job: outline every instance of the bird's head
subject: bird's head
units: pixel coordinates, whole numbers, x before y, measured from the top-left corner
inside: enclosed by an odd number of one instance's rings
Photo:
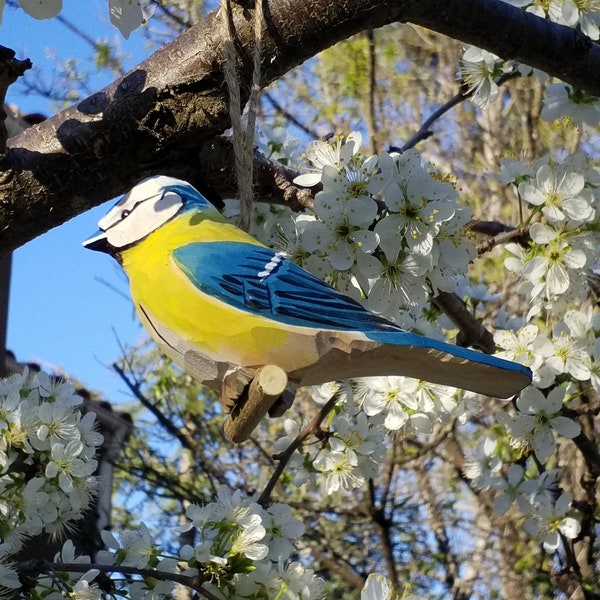
[[[189,210],[205,210],[216,211],[213,205],[190,184],[182,180],[167,176],[160,175],[145,179],[133,188],[98,222],[99,230],[95,235],[83,242],[83,247],[112,254],[117,254],[140,241],[182,212]]]

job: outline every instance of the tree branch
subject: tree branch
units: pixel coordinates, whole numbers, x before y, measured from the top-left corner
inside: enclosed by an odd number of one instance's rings
[[[124,76],[92,96],[9,141],[9,153],[0,164],[0,247],[6,253],[82,212],[129,189],[143,177],[160,173],[182,177],[199,186],[198,165],[209,158],[201,152],[203,145],[230,126],[222,68],[223,31],[220,17],[214,12]],[[348,0],[340,3],[312,0],[296,3],[283,0],[272,0],[266,9],[260,84],[264,87],[321,50],[356,33],[394,22],[411,22],[485,48],[507,59],[514,59],[546,71],[590,93],[600,96],[600,47],[579,32],[539,18],[499,0],[447,0],[440,6],[439,0]],[[252,10],[233,5],[233,17],[240,53],[239,75],[243,100],[247,98],[252,70],[252,48],[254,44]]]
[[[339,392],[336,392],[320,409],[316,416],[313,419],[297,436],[284,451],[275,456],[274,459],[278,460],[278,464],[261,494],[257,502],[264,507],[269,502],[270,496],[277,482],[285,469],[291,457],[296,450],[307,437],[320,431],[321,424],[335,405],[339,399]]]
[[[7,117],[4,105],[7,91],[10,86],[29,69],[33,66],[30,60],[19,60],[15,58],[15,52],[0,45],[0,154],[0,158],[4,163],[4,155],[6,151],[6,145],[8,134],[5,122]],[[2,163],[0,161],[0,169]]]
[[[42,573],[63,572],[85,573],[92,569],[105,573],[119,573],[125,575],[133,575],[165,581],[172,581],[191,588],[210,600],[217,600],[216,596],[201,587],[204,582],[201,578],[155,569],[131,567],[122,565],[110,565],[98,563],[54,563],[41,559],[34,559],[14,564],[15,568],[19,574],[28,575],[38,575]]]
[[[457,344],[465,347],[470,346],[478,349],[486,353],[491,354],[495,352],[495,344],[492,334],[469,311],[463,300],[453,293],[444,292],[440,292],[437,296],[431,298],[432,303],[440,310],[444,312],[459,329],[459,333],[457,337]]]

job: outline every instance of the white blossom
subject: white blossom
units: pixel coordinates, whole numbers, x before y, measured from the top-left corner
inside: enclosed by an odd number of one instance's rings
[[[233,541],[231,549],[231,555],[242,554],[251,560],[256,561],[261,560],[266,557],[269,551],[268,545],[259,542],[265,538],[266,530],[262,523],[262,517],[258,514],[254,513],[245,520],[237,536]]]
[[[563,221],[567,218],[576,223],[591,220],[594,216],[595,212],[593,208],[593,192],[589,189],[584,189],[585,181],[581,173],[568,171],[563,168],[552,167],[548,164],[543,164],[537,171],[534,179],[521,183],[518,188],[520,196],[527,202],[533,205],[542,207],[542,212],[550,221],[555,223]]]
[[[480,107],[484,108],[497,99],[499,95],[499,89],[496,80],[501,75],[509,70],[499,58],[499,57],[485,50],[472,46],[465,46],[460,62],[461,76],[465,83],[469,92],[472,92],[472,101]]]
[[[517,400],[518,414],[513,418],[504,421],[517,443],[531,447],[539,461],[543,463],[554,453],[555,447],[554,433],[569,438],[573,438],[580,434],[581,429],[578,423],[559,414],[562,407],[565,394],[565,388],[557,386],[545,395],[538,389],[530,385],[522,392]]]
[[[392,590],[387,580],[383,575],[376,573],[370,573],[361,592],[361,600],[390,600],[392,596]]]
[[[582,342],[575,339],[562,329],[557,336],[553,337],[552,341],[553,345],[553,353],[546,358],[546,366],[556,375],[567,373],[577,380],[585,381],[591,378],[591,358]]]
[[[307,164],[303,169],[307,172],[297,176],[294,180],[294,184],[306,187],[311,187],[321,182],[322,175],[324,168],[328,166],[340,170],[351,164],[354,156],[358,153],[363,138],[359,132],[352,132],[345,138],[339,135],[334,142],[329,142],[318,140],[311,142],[308,147],[305,157]]]
[[[496,449],[497,443],[496,439],[489,436],[486,436],[467,457],[465,462],[464,471],[465,476],[472,481],[474,486],[481,489],[487,489],[492,485],[493,479],[493,474],[503,467],[500,459],[493,455]]]
[[[343,452],[325,449],[319,453],[317,457],[313,462],[313,467],[326,475],[324,483],[324,489],[327,494],[331,494],[341,489],[347,491],[354,488],[361,487],[365,482],[364,477],[357,470],[358,460],[356,454],[353,450],[348,450]]]
[[[502,477],[495,478],[493,482],[493,488],[502,493],[495,498],[493,506],[496,513],[503,515],[507,512],[514,501],[523,515],[529,514],[533,508],[532,505],[532,498],[536,489],[536,485],[535,481],[526,479],[523,468],[519,465],[513,464],[508,469],[506,479]]]
[[[543,101],[543,105],[541,113],[541,118],[546,121],[552,121],[563,118],[568,118],[580,125],[584,125],[594,128],[600,121],[600,100],[592,96],[581,90],[576,90],[569,85],[564,83],[556,83],[550,85],[546,90],[546,95]]]
[[[154,7],[152,2],[146,1],[142,3],[140,0],[108,0],[110,20],[113,25],[118,28],[125,39],[129,38],[130,34],[149,19],[154,11]]]

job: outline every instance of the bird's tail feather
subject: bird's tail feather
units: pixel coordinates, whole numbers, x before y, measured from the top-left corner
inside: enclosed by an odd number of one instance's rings
[[[289,374],[291,379],[299,380],[300,385],[311,385],[357,377],[401,375],[455,387],[499,398],[507,398],[519,392],[531,382],[531,372],[527,367],[489,355],[410,333],[397,331],[369,333],[369,339],[364,334],[349,332],[324,331],[316,335],[320,359],[316,363]]]

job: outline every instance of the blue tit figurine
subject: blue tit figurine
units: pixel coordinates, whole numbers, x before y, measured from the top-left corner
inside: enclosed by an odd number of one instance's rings
[[[83,243],[85,247],[109,253],[117,259],[129,277],[132,297],[143,323],[162,350],[189,373],[217,387],[226,370],[236,366],[258,368],[264,365],[277,365],[298,385],[318,384],[353,377],[403,375],[502,398],[512,396],[530,383],[532,373],[522,365],[405,331],[393,323],[366,310],[359,302],[337,291],[226,220],[207,199],[188,183],[168,176],[155,176],[142,181],[117,203],[99,223],[100,232]]]

